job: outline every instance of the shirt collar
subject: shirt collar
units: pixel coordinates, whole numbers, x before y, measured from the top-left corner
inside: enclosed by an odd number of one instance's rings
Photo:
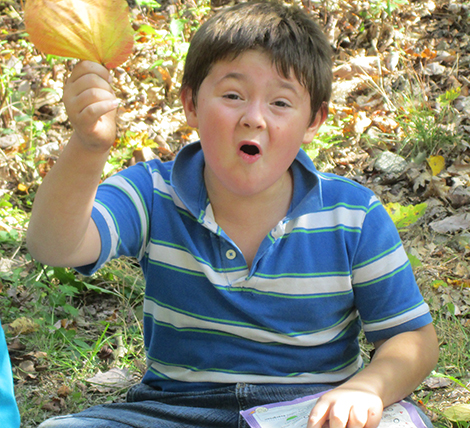
[[[171,175],[171,184],[178,196],[190,212],[200,221],[205,215],[209,201],[204,183],[204,157],[200,142],[189,144],[181,149],[175,159]],[[291,167],[294,181],[294,193],[290,209],[285,218],[285,222],[309,212],[319,211],[323,205],[321,180],[319,174],[310,158],[304,151],[300,149]]]

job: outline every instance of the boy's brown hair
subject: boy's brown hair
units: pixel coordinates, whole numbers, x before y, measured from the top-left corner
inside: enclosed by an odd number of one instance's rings
[[[312,122],[321,106],[328,103],[331,95],[332,77],[332,69],[331,48],[321,28],[306,13],[296,6],[290,6],[274,1],[255,1],[257,2],[242,3],[224,10],[207,20],[194,35],[187,55],[181,89],[191,89],[194,104],[196,105],[199,88],[215,63],[221,60],[234,59],[247,50],[258,49],[270,56],[279,73],[285,77],[290,77],[292,71],[297,79],[309,92],[311,101],[311,114]]]

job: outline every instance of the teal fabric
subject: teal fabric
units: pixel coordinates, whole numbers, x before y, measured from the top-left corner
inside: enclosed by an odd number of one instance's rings
[[[0,321],[0,421],[2,424],[2,428],[20,428],[20,417],[14,393],[12,372],[11,365],[4,333],[3,329]]]

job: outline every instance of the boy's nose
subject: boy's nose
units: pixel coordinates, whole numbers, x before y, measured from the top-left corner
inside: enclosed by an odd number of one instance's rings
[[[261,106],[258,105],[258,103],[252,103],[248,105],[241,119],[241,123],[243,127],[258,129],[262,129],[266,127],[266,122],[262,110]]]

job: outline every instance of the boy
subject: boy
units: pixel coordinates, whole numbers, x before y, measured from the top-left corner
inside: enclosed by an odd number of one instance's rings
[[[317,25],[304,13],[293,7],[261,2],[238,5],[207,21],[193,38],[185,67],[181,97],[188,124],[198,130],[201,141],[182,148],[175,161],[163,164],[157,160],[127,169],[97,188],[109,150],[115,138],[115,109],[118,104],[108,83],[109,73],[96,63],[80,62],[64,88],[64,100],[75,133],[37,194],[28,236],[31,253],[45,264],[80,267],[81,272],[91,274],[110,258],[125,255],[138,257],[147,282],[144,310],[144,333],[149,368],[141,384],[129,390],[128,403],[97,406],[73,416],[55,418],[41,427],[246,427],[238,412],[256,405],[290,399],[327,390],[312,411],[307,427],[319,428],[328,420],[332,428],[358,427],[376,428],[384,407],[410,394],[433,368],[437,359],[437,342],[429,312],[419,292],[396,230],[382,206],[369,190],[341,177],[319,173],[299,146],[310,141],[326,118],[331,88],[331,62],[328,42]],[[377,350],[371,363],[364,370],[357,339],[361,324]]]

